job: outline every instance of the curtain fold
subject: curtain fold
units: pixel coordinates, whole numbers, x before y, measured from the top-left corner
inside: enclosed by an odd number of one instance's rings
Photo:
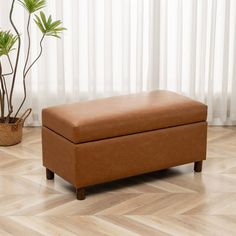
[[[213,114],[214,110],[213,109],[214,103],[213,99],[214,91],[214,85],[215,69],[214,71],[215,65],[215,51],[216,31],[216,21],[217,5],[217,1],[212,0],[214,1],[212,2],[211,15],[211,21],[210,36],[209,55],[209,66],[208,85],[207,95],[208,115],[208,119],[211,120],[213,119]]]
[[[137,39],[136,46],[136,90],[137,92],[141,92],[143,89],[143,20],[144,12],[143,14],[144,8],[143,0],[138,0],[137,3],[137,30],[136,41]]]
[[[168,42],[168,0],[166,1],[161,0],[162,7],[162,11],[160,13],[161,20],[160,31],[160,36],[161,34],[160,41],[160,45],[161,49],[160,56],[160,72],[161,70],[160,79],[160,88],[163,89],[167,89],[168,79],[168,46],[167,48]]]
[[[229,109],[230,115],[230,120],[234,121],[235,119],[236,121],[236,42],[235,44],[236,38],[236,15],[235,13],[233,20],[234,18],[234,39],[233,37],[234,42],[234,46],[232,51],[233,51],[233,64],[231,88],[230,95],[231,93],[230,106],[230,111]],[[236,4],[234,6],[236,9]]]
[[[113,28],[112,30],[113,24],[112,4],[112,0],[105,0],[104,5],[104,48],[107,50],[104,50],[104,94],[109,95],[113,93]]]
[[[198,86],[197,95],[198,99],[202,102],[204,102],[205,98],[205,94],[206,88],[205,90],[206,84],[206,61],[207,37],[207,33],[208,27],[207,29],[208,17],[207,19],[208,13],[208,1],[202,1],[201,4],[201,8],[200,12],[202,13],[201,16],[200,20],[201,20],[199,25],[201,26],[201,33],[199,53],[199,58],[200,62],[199,63],[199,67],[197,68],[198,72]]]
[[[95,18],[95,0],[88,0],[88,46],[88,89],[89,97],[93,99],[96,94],[97,90],[96,71],[96,45]]]
[[[160,54],[160,1],[158,0],[151,0],[149,10],[150,10],[149,15],[150,19],[149,36],[149,55],[148,76],[148,81],[147,88],[150,89],[158,89],[159,87],[160,74],[159,70],[160,58],[159,60]]]
[[[176,78],[176,82],[177,84],[176,89],[178,93],[181,93],[182,89],[182,56],[183,44],[182,40],[183,36],[183,0],[178,0],[178,8],[177,31],[177,45],[176,62],[177,60],[176,67],[177,65],[176,74],[177,72]]]
[[[60,94],[62,99],[61,101],[62,103],[65,102],[65,72],[64,49],[65,51],[63,40],[64,42],[64,36],[62,33],[61,38],[62,36],[62,40],[57,40],[57,49],[56,47],[57,54],[56,58],[57,64],[57,94]],[[63,11],[65,2],[62,1],[64,0],[57,0],[56,7],[56,16],[58,19],[62,19],[62,22],[64,17],[64,13]]]
[[[66,97],[68,98],[72,98],[76,100],[79,99],[80,83],[79,79],[80,63],[81,58],[80,57],[80,41],[81,41],[79,36],[80,34],[80,29],[78,26],[80,23],[80,18],[79,18],[81,6],[80,7],[79,1],[75,0],[71,0],[73,1],[67,1],[67,5],[68,3],[70,8],[67,13],[71,13],[71,17],[67,17],[70,19],[66,22],[64,23],[67,28],[67,32],[69,40],[67,41],[68,45],[67,44],[66,52],[72,53],[68,55],[67,58],[71,58],[69,63],[67,60],[63,60],[65,61],[66,72],[65,79]],[[71,48],[67,46],[72,45],[72,48]],[[66,23],[67,23],[68,21],[69,26],[69,28]]]
[[[122,66],[122,78],[121,76],[122,82],[122,93],[130,93],[131,89],[130,72],[130,59],[131,61],[130,54],[131,50],[130,32],[130,1],[125,0],[121,0],[121,4],[122,14],[121,18],[122,36],[121,34],[122,40],[121,44],[122,52],[122,56],[121,60]]]
[[[47,0],[46,15],[52,14],[54,19],[61,19],[67,29],[59,40],[47,37],[43,43],[44,51],[40,61],[27,76],[27,100],[22,112],[28,107],[33,107],[33,114],[28,121],[28,125],[41,125],[41,108],[54,105],[104,97],[160,89],[172,90],[208,104],[208,122],[216,124],[235,124],[236,120],[236,1],[232,0],[220,1],[216,0],[79,0]],[[14,102],[16,109],[20,104],[23,98],[23,90],[22,75],[28,42],[26,27],[28,16],[27,12],[17,3],[15,8],[14,19],[22,35],[22,45],[20,66],[18,71],[14,97]],[[32,20],[30,30],[32,43],[29,64],[36,58],[40,50],[39,41],[42,36]],[[0,29],[11,29],[8,13],[12,1],[0,0]],[[5,70],[9,70],[9,66],[5,58],[0,58]],[[14,58],[15,51],[11,54]]]
[[[192,0],[192,13],[191,32],[191,46],[190,51],[191,49],[190,56],[191,60],[190,67],[190,73],[189,78],[191,78],[189,84],[189,92],[191,97],[195,98],[196,96],[196,61],[197,43],[197,25],[198,21],[197,16],[198,0]]]
[[[224,33],[224,37],[223,55],[223,59],[222,64],[223,62],[222,77],[222,81],[221,92],[222,96],[221,107],[221,120],[224,121],[227,119],[227,108],[228,98],[227,94],[229,81],[228,82],[229,74],[229,47],[230,19],[230,0],[225,0],[225,14]]]

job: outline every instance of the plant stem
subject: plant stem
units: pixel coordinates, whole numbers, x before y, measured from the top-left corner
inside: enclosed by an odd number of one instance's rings
[[[2,91],[0,88],[0,104],[1,110],[0,119],[0,123],[2,123],[3,122],[2,117]]]
[[[14,117],[15,119],[23,106],[26,100],[27,93],[26,82],[27,75],[28,73],[37,61],[38,61],[42,54],[43,50],[43,46],[42,46],[44,38],[45,38],[45,34],[44,33],[40,41],[40,52],[36,59],[33,62],[25,72],[23,76],[23,82],[24,92],[24,96],[23,100]]]
[[[9,54],[5,55],[7,56],[8,60],[9,63],[11,68],[11,72],[9,73],[3,74],[3,76],[7,76],[12,75],[14,71],[13,68],[13,67]]]
[[[18,68],[19,60],[21,45],[21,40],[19,32],[14,23],[12,17],[13,19],[13,12],[14,8],[15,0],[12,0],[11,11],[10,9],[10,14],[9,19],[10,17],[10,22],[16,33],[18,37],[18,46],[15,65],[13,76],[11,88],[10,93],[9,99],[10,109],[9,113],[6,119],[7,122],[9,122],[11,114],[12,114],[13,110],[13,106],[12,102],[13,94],[15,83],[17,70]]]
[[[24,103],[26,99],[27,93],[26,82],[25,78],[26,80],[26,74],[25,76],[27,66],[29,59],[30,51],[31,47],[31,43],[30,30],[29,30],[31,18],[31,14],[29,14],[27,24],[27,30],[28,42],[28,46],[26,59],[23,71],[23,83],[24,97],[22,102],[14,117],[15,118],[16,118]]]
[[[5,77],[6,76],[2,75],[4,86],[5,91],[6,95],[7,105],[8,108],[8,112],[10,112],[10,108],[9,97],[8,91],[6,83]]]
[[[29,14],[28,17],[27,28],[28,44],[27,55],[23,71],[23,78],[26,71],[26,69],[28,62],[30,53],[31,45],[30,30],[29,30],[31,18],[31,14]]]
[[[13,71],[13,67],[9,54],[5,55],[7,56],[8,60],[9,63],[11,68],[11,72],[10,73],[2,74],[2,77],[5,91],[7,103],[8,111],[8,115],[10,112],[10,105],[9,96],[8,89],[6,83],[5,76],[9,76],[13,74],[14,70]]]
[[[40,41],[40,52],[38,56],[37,57],[29,67],[26,71],[24,75],[24,77],[26,77],[28,73],[31,69],[41,56],[43,51],[43,47],[42,44],[44,39],[46,35],[44,33]]]
[[[5,113],[4,115],[5,107],[5,91],[2,75],[2,65],[0,61],[0,75],[1,91],[1,122],[4,122]]]

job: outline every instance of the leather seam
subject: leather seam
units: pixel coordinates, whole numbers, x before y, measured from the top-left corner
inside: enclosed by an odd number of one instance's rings
[[[94,142],[108,139],[112,139],[120,137],[128,136],[133,135],[144,133],[150,132],[154,131],[167,129],[174,128],[178,127],[183,126],[194,124],[203,123],[207,123],[207,121],[205,120],[201,121],[199,121],[191,123],[184,124],[173,126],[169,126],[157,129],[147,130],[139,132],[127,134],[116,136],[104,138],[92,140],[80,142],[77,143],[67,138],[61,134],[60,134],[52,129],[44,125],[42,127],[46,128],[51,131],[65,139],[74,144],[77,145],[85,143]]]

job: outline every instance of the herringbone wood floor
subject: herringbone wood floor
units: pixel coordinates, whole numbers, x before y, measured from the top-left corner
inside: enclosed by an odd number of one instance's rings
[[[133,235],[178,235],[182,236],[201,235],[217,235],[221,236],[236,235],[236,127],[209,127],[207,162],[205,161],[202,173],[193,173],[193,165],[187,165],[170,169],[165,171],[149,174],[94,187],[89,188],[87,197],[85,201],[76,201],[73,186],[56,176],[55,181],[46,181],[45,176],[45,171],[41,163],[41,148],[40,129],[36,128],[25,129],[24,142],[19,145],[7,148],[0,148],[0,235],[64,235],[98,236],[103,235],[120,235],[124,236]]]

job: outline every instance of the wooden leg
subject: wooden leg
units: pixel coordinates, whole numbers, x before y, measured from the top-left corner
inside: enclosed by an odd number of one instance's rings
[[[197,161],[199,162],[195,162],[194,165],[194,171],[197,172],[201,172],[202,170],[202,165],[203,161]]]
[[[46,177],[49,181],[50,180],[54,179],[54,172],[53,172],[47,168],[46,169]]]
[[[77,200],[84,200],[85,198],[85,188],[78,188],[80,189],[76,189],[76,192]]]

